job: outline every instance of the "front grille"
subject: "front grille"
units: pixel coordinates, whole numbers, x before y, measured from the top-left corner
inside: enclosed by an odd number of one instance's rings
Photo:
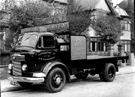
[[[13,61],[12,64],[13,62],[13,75],[18,76],[22,76],[21,66],[21,62],[17,62]]]
[[[17,54],[13,54],[12,56],[12,60],[15,61],[25,61],[25,56],[23,55]]]

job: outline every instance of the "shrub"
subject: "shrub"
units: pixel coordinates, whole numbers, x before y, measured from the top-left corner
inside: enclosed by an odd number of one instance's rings
[[[121,26],[119,21],[116,17],[110,16],[105,16],[98,18],[96,22],[94,24],[94,28],[96,32],[96,35],[100,37],[101,37],[102,41],[103,41],[110,44],[114,44],[118,42],[120,38],[121,34],[122,36],[121,30]]]

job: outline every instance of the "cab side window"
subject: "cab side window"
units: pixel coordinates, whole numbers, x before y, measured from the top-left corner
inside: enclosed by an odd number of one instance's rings
[[[55,46],[55,41],[53,36],[42,36],[39,38],[38,47],[39,48],[54,48]]]

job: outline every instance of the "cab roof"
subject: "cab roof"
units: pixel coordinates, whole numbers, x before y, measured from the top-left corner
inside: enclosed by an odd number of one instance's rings
[[[50,32],[27,32],[27,34],[36,34],[40,36],[41,35],[56,35],[54,33]],[[24,34],[25,34],[25,33],[24,32]]]

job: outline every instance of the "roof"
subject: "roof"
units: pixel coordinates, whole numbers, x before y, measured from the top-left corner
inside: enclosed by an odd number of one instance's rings
[[[75,3],[81,6],[85,7],[85,9],[95,9],[95,7],[99,2],[101,0],[74,0],[74,4]]]
[[[3,26],[4,27],[8,27],[9,25],[10,24],[6,21],[0,20],[0,27]]]
[[[49,35],[53,36],[55,34],[50,32],[46,32],[42,31],[43,32],[36,31],[32,31],[34,32],[27,32],[27,34],[35,34],[40,36],[41,35],[46,34],[44,35]]]
[[[125,10],[121,8],[117,5],[115,8],[116,12],[122,17],[122,16],[125,17],[129,17],[129,16]]]
[[[118,15],[114,8],[109,1],[110,0],[105,0],[105,1],[107,4],[113,15],[117,16],[115,17],[120,17],[119,14]]]
[[[66,0],[54,0],[54,2],[59,2],[63,4],[68,4],[68,1]]]
[[[3,26],[8,27],[9,26],[8,23],[9,25],[10,13],[3,10],[1,10],[0,13],[0,27]]]
[[[74,3],[76,3],[77,5],[84,7],[86,10],[89,10],[89,9],[97,9],[96,7],[97,7],[97,5],[99,6],[99,3],[102,3],[102,4],[100,4],[101,7],[100,8],[104,10],[107,10],[107,7],[108,7],[108,10],[110,10],[110,11],[114,15],[118,17],[118,15],[117,12],[114,10],[113,6],[110,3],[108,0],[73,0]],[[68,0],[54,0],[54,3],[56,1],[56,2],[61,2],[62,3],[68,4]],[[103,4],[106,4],[106,7]],[[44,0],[45,2],[46,0]],[[53,0],[52,1],[53,1]],[[98,8],[99,8],[99,7]]]
[[[22,33],[29,32],[33,32],[37,31],[38,32],[48,32],[46,31],[51,32],[53,32],[54,31],[58,33],[65,32],[67,31],[69,27],[69,23],[68,22],[64,22],[62,23],[50,24],[46,25],[38,26],[27,28],[22,29],[21,32]]]
[[[56,2],[57,4],[57,2],[63,5],[67,5],[68,4],[68,0],[42,0],[50,3]]]

